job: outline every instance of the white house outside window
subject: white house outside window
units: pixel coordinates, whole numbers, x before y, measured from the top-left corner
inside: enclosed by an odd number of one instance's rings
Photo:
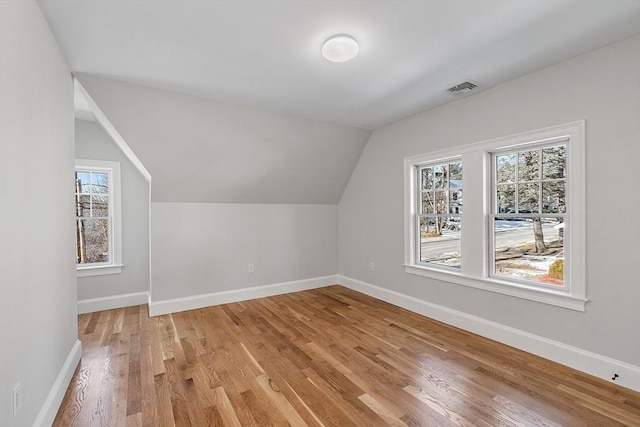
[[[584,121],[567,124],[407,158],[405,164],[405,269],[408,273],[582,311],[586,302],[585,269],[585,191]],[[464,209],[461,201],[464,187]]]
[[[75,175],[76,246],[76,257],[78,276],[120,273],[122,267],[121,248],[120,172],[119,163],[115,162],[88,160],[76,160]]]

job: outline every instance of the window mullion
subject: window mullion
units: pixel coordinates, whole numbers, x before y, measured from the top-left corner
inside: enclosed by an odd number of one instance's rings
[[[488,160],[484,152],[473,152],[462,155],[462,161],[464,168],[464,174],[462,186],[463,190],[463,207],[461,215],[462,231],[461,246],[462,270],[464,274],[473,277],[484,277],[486,273],[486,232],[487,222],[485,209],[489,208],[487,204],[487,195],[492,194],[486,184],[485,171],[491,171],[487,164]]]
[[[516,157],[514,177],[514,183],[515,193],[514,198],[515,208],[515,212],[520,212],[519,194],[520,192],[520,183],[518,178],[519,176],[519,154],[520,153],[516,152]]]
[[[542,216],[543,210],[543,181],[544,183],[542,166],[543,162],[543,157],[542,159],[543,154],[542,147],[536,151],[538,151],[538,211]]]

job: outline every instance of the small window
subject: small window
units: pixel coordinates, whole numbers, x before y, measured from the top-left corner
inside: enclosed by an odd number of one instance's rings
[[[119,273],[122,265],[121,260],[120,211],[120,176],[119,163],[115,162],[88,160],[77,160],[75,171],[75,201],[76,223],[76,259],[79,276]]]
[[[461,258],[460,241],[462,225],[462,163],[458,161],[433,163],[417,166],[419,179],[418,204],[420,211],[417,216],[418,224],[416,228],[419,234],[415,239],[418,243],[419,263],[427,265],[460,268],[461,264]]]

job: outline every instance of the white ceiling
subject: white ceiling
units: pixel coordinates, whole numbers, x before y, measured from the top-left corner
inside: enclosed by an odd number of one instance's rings
[[[554,0],[304,1],[192,1],[40,0],[41,8],[49,22],[72,71],[79,72],[206,97],[219,101],[292,114],[307,118],[372,129],[455,99],[445,89],[466,80],[478,81],[481,90],[640,32],[640,0]],[[348,33],[360,42],[360,53],[353,61],[333,64],[321,57],[320,48],[325,39],[337,33]]]

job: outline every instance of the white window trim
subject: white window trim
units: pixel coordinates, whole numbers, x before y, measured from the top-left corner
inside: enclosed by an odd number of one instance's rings
[[[405,235],[405,272],[461,285],[580,311],[585,311],[586,297],[585,228],[585,121],[574,122],[533,131],[406,158],[404,159],[405,215],[404,231]],[[529,143],[535,144],[567,138],[567,209],[570,216],[571,226],[568,231],[569,252],[567,277],[570,289],[561,290],[498,279],[489,276],[490,249],[488,240],[489,220],[492,190],[490,152],[506,149]],[[462,268],[454,271],[418,263],[415,214],[418,208],[416,195],[418,179],[416,166],[426,162],[442,161],[462,157],[463,169],[464,206],[462,216],[463,229],[461,242]]]
[[[109,195],[110,206],[112,217],[110,247],[110,253],[111,255],[109,263],[95,263],[87,265],[83,265],[77,264],[77,277],[83,277],[114,274],[120,273],[123,266],[122,260],[121,209],[121,192],[120,163],[112,161],[93,160],[83,159],[75,159],[75,169],[86,169],[94,171],[108,171],[110,176]]]
[[[455,272],[460,271],[460,267],[454,266],[440,265],[433,262],[420,260],[420,242],[414,239],[414,249],[416,254],[415,261],[416,266],[429,268],[433,266],[435,268]],[[464,164],[461,156],[445,158],[437,161],[420,162],[420,166],[433,166],[441,164],[462,163],[463,165],[463,178],[464,176]],[[422,192],[423,189],[418,190],[416,186],[414,195],[415,199],[415,210],[416,215],[413,216],[415,221],[414,229],[417,233],[419,226],[418,214],[421,212],[421,197],[417,194]],[[417,167],[414,164],[416,184],[421,181],[420,173]],[[460,217],[462,227],[464,227],[462,221],[463,215],[459,214],[451,214],[447,213],[445,217]],[[436,216],[436,214],[423,214],[427,216]],[[464,184],[461,190],[465,193]],[[451,191],[450,187],[446,187],[448,191]],[[464,262],[461,258],[461,263]]]

